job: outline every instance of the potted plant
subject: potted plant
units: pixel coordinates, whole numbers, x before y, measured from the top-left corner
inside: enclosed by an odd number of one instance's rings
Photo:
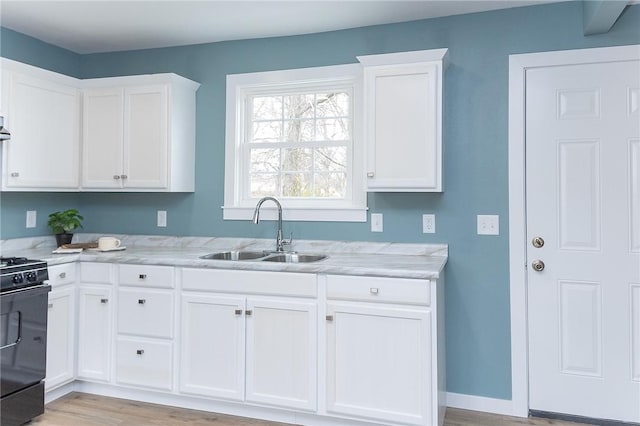
[[[54,234],[55,234],[57,246],[60,247],[61,245],[71,243],[73,235],[73,231],[78,228],[82,228],[81,222],[84,218],[79,213],[77,209],[69,209],[61,212],[59,211],[49,214],[48,226],[49,226]]]

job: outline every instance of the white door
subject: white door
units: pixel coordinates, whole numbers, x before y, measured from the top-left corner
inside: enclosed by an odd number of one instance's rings
[[[183,294],[182,299],[181,326],[180,385],[180,392],[235,400],[244,401],[244,386],[245,320],[244,313],[245,299],[241,297],[233,297],[192,294]]]
[[[83,169],[82,182],[83,188],[121,188],[123,169],[123,126],[124,112],[123,89],[117,88],[98,89],[88,89],[83,91]]]
[[[285,301],[262,298],[248,298],[247,303],[246,340],[246,401],[300,409],[315,411],[316,407],[317,321],[315,302],[297,301]]]
[[[75,292],[73,286],[53,291],[49,294],[48,314],[47,341],[46,376],[45,381],[45,389],[49,390],[61,384],[71,381],[74,377],[74,328],[75,316],[74,312],[75,302]]]
[[[431,379],[431,311],[382,305],[342,302],[329,302],[327,306],[327,379],[327,412],[382,420],[395,423],[422,425],[430,424],[432,418],[431,405],[432,398]]]
[[[640,68],[638,60],[529,69],[526,73],[526,164],[527,224],[529,363],[530,409],[541,411],[640,423]],[[531,264],[536,260],[544,261],[544,270],[536,271]],[[534,247],[534,237],[542,237],[545,245]]]
[[[112,290],[108,287],[81,286],[79,290],[78,346],[78,377],[91,380],[108,381],[110,377],[110,370],[112,327],[112,307],[113,303],[111,295]]]
[[[124,165],[123,186],[130,188],[166,188],[168,184],[168,99],[169,93],[166,85],[133,87],[125,89],[124,146]]]

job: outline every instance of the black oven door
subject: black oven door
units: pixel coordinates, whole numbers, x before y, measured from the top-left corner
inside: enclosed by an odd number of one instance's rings
[[[4,293],[0,297],[0,393],[2,397],[6,396],[43,380],[46,372],[46,358],[48,299],[49,285],[40,286]]]

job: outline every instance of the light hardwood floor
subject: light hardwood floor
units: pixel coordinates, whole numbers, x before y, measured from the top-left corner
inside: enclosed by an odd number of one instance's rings
[[[171,407],[81,393],[72,393],[47,405],[44,414],[33,421],[30,425],[45,426],[114,426],[118,425],[137,426],[155,425],[184,426],[288,426],[283,423],[272,422],[250,419],[200,411],[182,409]],[[574,423],[542,419],[530,419],[509,417],[456,409],[448,409],[445,421],[445,426],[475,426],[546,425],[563,426],[578,425]]]

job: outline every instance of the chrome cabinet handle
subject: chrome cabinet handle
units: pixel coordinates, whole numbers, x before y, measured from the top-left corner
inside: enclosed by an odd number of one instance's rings
[[[246,310],[245,313],[246,316],[251,316],[252,314],[252,310]]]
[[[12,177],[19,177],[19,173],[17,172],[13,172],[9,175]]]
[[[120,175],[115,175],[114,174],[113,179],[118,180],[120,179]]]
[[[138,355],[142,355],[144,354],[144,350],[142,349],[138,349],[137,351],[136,349],[136,354]]]
[[[66,272],[62,272],[59,274],[59,278],[63,279],[66,278]]]
[[[326,321],[332,321],[334,320],[334,316],[332,315],[326,315]]]
[[[127,179],[128,177],[127,175],[123,174],[119,176],[122,178],[120,179]]]
[[[138,304],[143,305],[146,303],[146,299],[138,299]]]
[[[108,299],[106,298],[102,298],[101,300],[100,298],[100,303],[103,304],[104,304],[108,303]]]
[[[50,309],[54,307],[53,303],[49,303],[48,306],[49,310]]]
[[[236,309],[235,311],[235,315],[242,315],[243,312],[242,309]]]
[[[142,280],[146,279],[147,277],[147,275],[145,274],[139,274],[139,279]]]
[[[375,176],[374,172],[368,172],[367,175],[368,178],[373,178]]]
[[[377,288],[370,288],[370,293],[376,295],[379,293],[379,289]]]

